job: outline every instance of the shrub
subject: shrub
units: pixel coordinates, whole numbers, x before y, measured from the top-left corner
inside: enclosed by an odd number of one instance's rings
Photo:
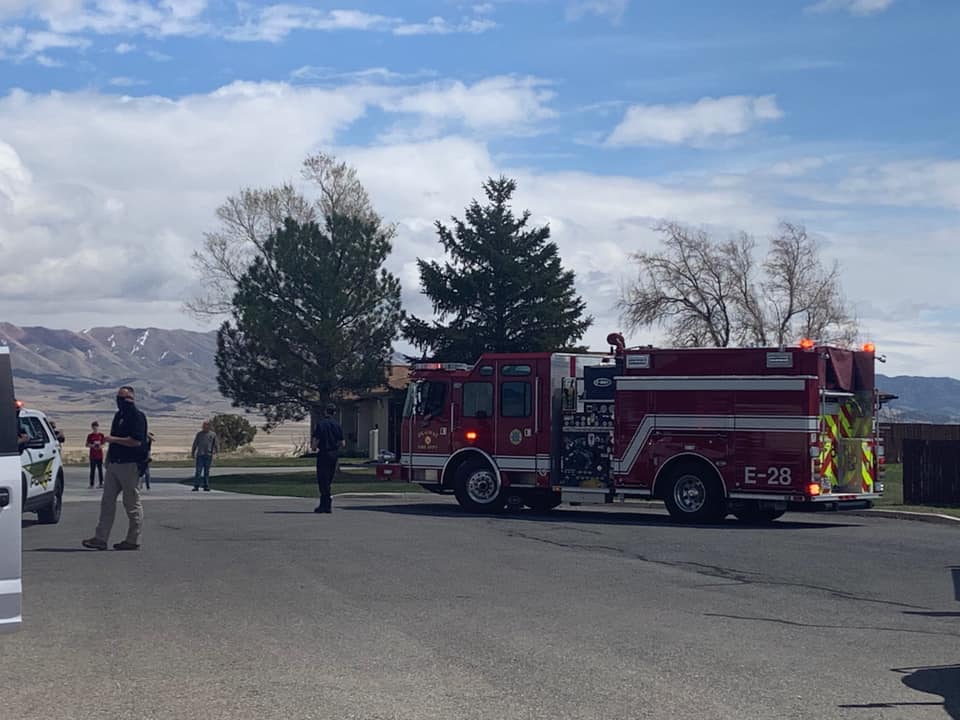
[[[231,452],[252,442],[258,430],[243,416],[231,414],[221,414],[214,417],[211,423],[211,429],[217,434],[222,452]]]

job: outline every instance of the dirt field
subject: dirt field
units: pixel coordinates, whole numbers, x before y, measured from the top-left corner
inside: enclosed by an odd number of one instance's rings
[[[165,416],[148,416],[149,427],[156,437],[152,456],[158,459],[171,459],[188,454],[195,434],[200,428],[203,417]],[[64,453],[67,458],[86,458],[86,451],[84,444],[86,436],[90,431],[89,426],[94,419],[100,423],[101,432],[108,433],[112,414],[107,412],[99,413],[49,412],[50,417],[64,433],[66,437]],[[309,432],[309,422],[285,424],[268,435],[259,428],[252,447],[258,454],[282,456],[293,455],[296,449],[307,443]]]

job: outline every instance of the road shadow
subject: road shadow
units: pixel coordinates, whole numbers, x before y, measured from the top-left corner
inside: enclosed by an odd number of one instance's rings
[[[935,618],[949,618],[956,617],[960,618],[960,611],[956,612],[947,612],[925,611],[923,612],[919,611],[904,611],[904,613],[902,614]]]
[[[960,602],[960,566],[952,566],[950,569],[952,574],[954,589],[955,600]]]
[[[837,705],[843,709],[885,709],[918,707],[943,707],[949,717],[960,720],[960,665],[948,665],[910,668],[893,668],[892,671],[903,675],[901,682],[912,690],[943,697],[943,702],[935,701],[900,701],[890,702],[876,701],[867,703],[847,704]]]
[[[899,669],[894,669],[894,672],[904,673],[902,680],[903,684],[912,689],[933,695],[939,695],[943,697],[943,707],[951,718],[960,719],[960,665],[949,665]]]
[[[21,524],[21,528],[24,529],[40,524],[38,520],[34,519],[22,519]]]
[[[94,552],[89,549],[83,548],[35,548],[27,551],[28,552],[57,553],[87,553]]]
[[[505,512],[493,515],[468,513],[455,505],[436,503],[397,504],[384,504],[342,507],[341,511],[377,512],[413,516],[485,520],[494,519],[503,521],[547,523],[613,525],[633,525],[738,530],[756,530],[772,532],[803,529],[820,530],[831,528],[857,527],[856,523],[814,522],[788,520],[780,520],[767,524],[744,523],[731,519],[715,524],[680,524],[671,520],[669,516],[659,513],[639,511],[595,511],[580,509],[560,509],[546,513],[524,510],[517,512]]]

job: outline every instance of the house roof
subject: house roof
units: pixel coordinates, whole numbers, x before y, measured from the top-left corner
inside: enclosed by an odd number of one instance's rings
[[[343,397],[342,401],[349,402],[363,399],[384,397],[394,391],[406,388],[409,382],[410,371],[410,367],[406,365],[391,365],[387,367],[385,383],[364,393],[356,394],[350,394]]]

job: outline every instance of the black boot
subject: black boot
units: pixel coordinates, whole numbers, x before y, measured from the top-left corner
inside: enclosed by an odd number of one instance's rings
[[[330,514],[328,513],[332,513],[332,499],[330,495],[321,496],[320,507],[320,512]]]

